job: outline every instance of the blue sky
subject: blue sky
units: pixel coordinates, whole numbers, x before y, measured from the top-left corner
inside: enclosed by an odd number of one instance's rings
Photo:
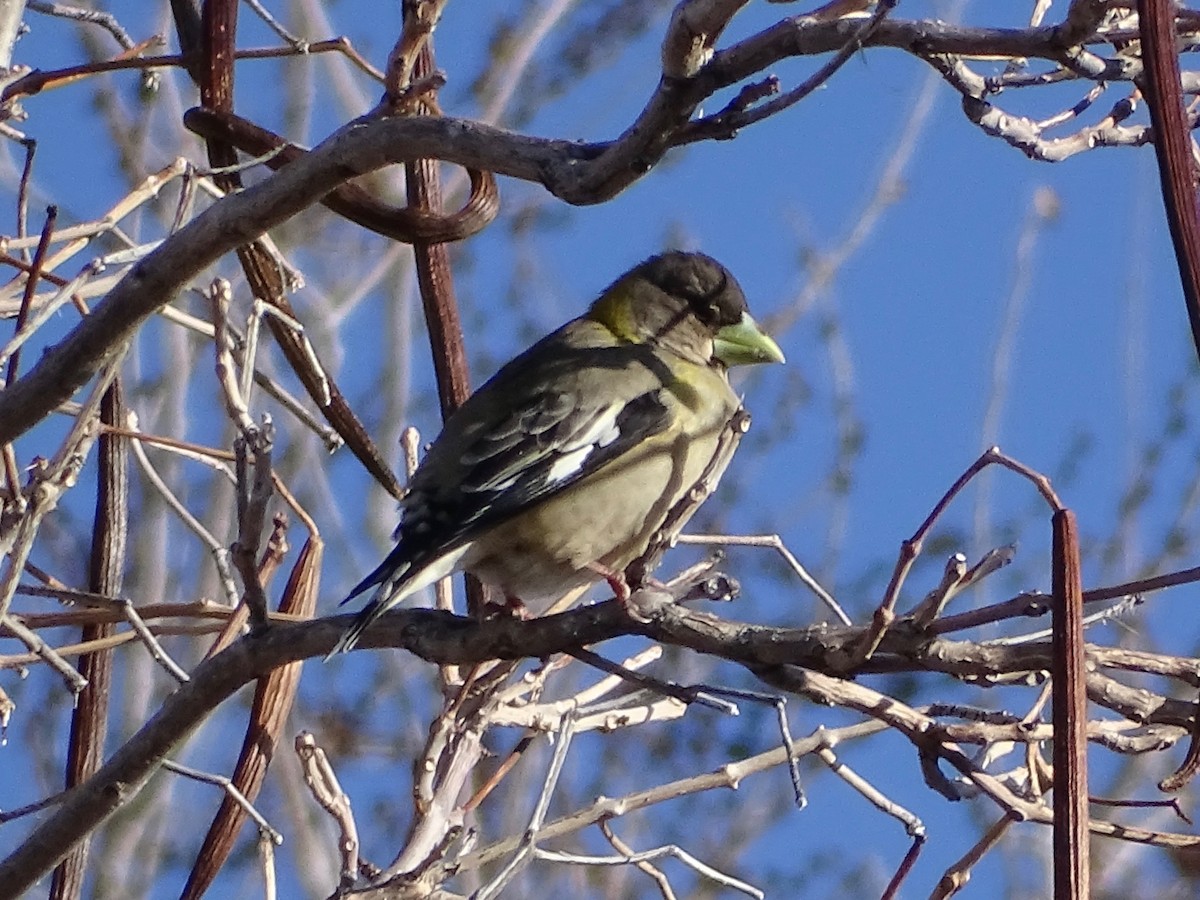
[[[1041,225],[1030,255],[1028,289],[1015,327],[997,443],[1025,463],[1050,475],[1081,521],[1089,587],[1131,576],[1154,555],[1194,476],[1198,441],[1189,421],[1166,443],[1149,500],[1123,532],[1121,560],[1103,561],[1094,548],[1116,536],[1119,506],[1149,447],[1164,438],[1170,388],[1183,383],[1185,415],[1195,394],[1195,358],[1161,211],[1151,149],[1090,152],[1054,166],[1031,161],[968,123],[951,88],[939,82],[898,197],[806,313],[778,337],[789,366],[751,374],[741,382],[756,425],[725,486],[736,505],[716,496],[705,513],[730,531],[776,530],[858,620],[870,615],[899,546],[963,469],[985,448],[982,423],[1004,310],[1017,280],[1015,257],[1035,191],[1053,191],[1059,214]],[[793,109],[726,142],[701,144],[670,154],[660,167],[608,204],[570,210],[534,186],[501,181],[506,208],[537,207],[544,223],[527,235],[501,222],[454,252],[477,382],[538,334],[577,314],[615,275],[674,240],[721,258],[740,279],[760,321],[784,317],[810,281],[803,262],[836,249],[855,225],[904,133],[931,70],[897,51],[870,51],[853,58],[827,86]],[[838,885],[820,861],[863,855],[884,883],[908,845],[901,829],[825,774],[811,784],[809,809],[784,815],[742,860],[742,878],[805,853],[814,872],[804,896],[837,896]],[[90,91],[67,88],[26,100],[44,196],[77,220],[97,215],[125,191],[89,112]],[[981,802],[951,806],[922,785],[912,748],[896,737],[878,737],[846,751],[851,764],[924,818],[932,836],[904,896],[924,896],[947,864],[967,849],[979,823],[996,815]],[[656,81],[661,20],[584,84],[574,87],[519,127],[532,134],[593,140],[614,137],[637,113]],[[992,539],[973,534],[970,491],[949,512],[947,523],[970,555],[1016,537],[1019,563],[984,592],[959,598],[962,608],[1021,589],[1048,589],[1049,519],[1031,487],[1007,473],[991,474]],[[373,429],[375,370],[381,361],[410,353],[412,421],[428,436],[438,428],[424,338],[418,329],[403,347],[378,326],[387,296],[370,295],[322,349],[340,367],[336,377]],[[448,115],[476,114],[466,89],[484,63],[480,26],[506,6],[452,4],[437,35],[438,59],[450,78],[442,99]],[[1155,598],[1131,631],[1107,625],[1093,637],[1192,655],[1196,588],[1186,586]],[[739,550],[729,564],[747,588],[732,616],[801,626],[813,621],[814,607],[802,590],[769,578],[759,555]],[[342,590],[375,563],[384,546],[354,532],[352,512],[329,509],[323,522],[345,553],[330,553],[321,612],[332,612]],[[362,52],[379,63],[396,21],[373,4],[342,2],[329,9]],[[272,80],[289,71],[275,63],[240,63],[238,111],[278,128],[281,115]],[[39,18],[17,54],[43,67],[77,61],[79,50],[67,26]],[[863,436],[844,498],[826,487],[838,446],[837,392]],[[382,758],[352,763],[344,774],[350,792],[385,803],[394,769],[407,776],[407,761]],[[331,666],[307,665],[303,688],[313,703],[332,684],[347,689],[376,671],[361,654]],[[331,62],[312,64],[318,102],[303,142],[314,143],[346,117],[332,101]],[[307,288],[294,299],[301,311],[354,278],[326,259],[313,259]],[[356,463],[345,452],[332,464],[345,499],[380,501]],[[975,874],[971,896],[997,896],[1012,860],[1002,852],[986,860]],[[791,9],[753,3],[726,40],[745,34]],[[795,731],[851,720],[793,701]],[[0,765],[0,807],[29,802],[14,768]],[[704,768],[682,747],[654,777],[668,781]],[[917,569],[906,595],[912,602],[936,582],[941,557]],[[85,539],[90,499],[82,495],[64,512],[77,540]],[[195,756],[219,768],[225,732],[199,739]],[[137,351],[148,372],[170,362],[149,337]],[[914,703],[944,698],[943,684],[915,679]],[[1025,826],[1009,848],[1049,841],[1049,832]],[[1028,100],[1037,108],[1070,104],[1082,90]],[[398,835],[373,835],[367,851],[382,860]],[[245,11],[245,46],[269,43]],[[808,62],[779,67],[786,85],[805,77]],[[771,745],[770,716],[748,711],[749,721],[762,722],[761,750]],[[200,428],[209,398],[195,398],[188,428]],[[115,79],[122,102],[133,103],[134,79]],[[138,20],[136,4],[112,4],[127,25]],[[510,312],[513,273],[520,274],[519,316]],[[172,146],[146,162],[162,166],[179,150]],[[575,761],[584,766],[598,739],[591,736]],[[0,827],[0,849],[11,846],[14,825]],[[767,453],[750,452],[757,436],[772,437]],[[718,670],[718,677],[751,684],[738,670]],[[960,690],[976,702],[1000,702],[990,694]],[[0,199],[12,210],[12,186],[0,184]],[[1020,110],[1026,98],[1006,93],[1001,100]],[[194,101],[185,80],[175,74],[186,105]],[[202,566],[202,552],[192,547],[180,552]],[[178,891],[166,876],[152,893]],[[915,3],[899,12],[916,17],[928,8]],[[387,252],[381,241],[367,244],[366,254]],[[1137,858],[1161,866],[1158,850]]]

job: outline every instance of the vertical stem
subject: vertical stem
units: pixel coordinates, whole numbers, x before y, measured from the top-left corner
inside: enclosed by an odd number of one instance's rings
[[[1139,0],[1137,5],[1141,32],[1144,67],[1143,88],[1149,109],[1165,207],[1194,343],[1200,356],[1200,226],[1195,193],[1195,174],[1188,123],[1182,95],[1174,20],[1175,3],[1170,0]]]
[[[105,431],[98,438],[99,474],[89,566],[88,590],[114,598],[121,593],[126,552],[128,520],[128,447],[126,438]],[[79,694],[71,721],[65,782],[67,789],[83,783],[99,769],[104,759],[113,666],[113,649],[106,649],[85,655],[79,661],[79,671],[88,684]],[[65,900],[82,896],[91,836],[85,836],[54,870],[49,896],[55,900]],[[120,379],[116,379],[102,397],[99,419],[104,425],[119,426],[126,424]],[[101,640],[117,631],[114,623],[98,623],[83,626],[80,638],[83,642]]]
[[[461,325],[454,288],[447,245],[443,243],[416,242],[413,246],[420,292],[428,329],[443,419],[448,417],[470,394],[469,374]],[[409,205],[414,208],[440,212],[442,205],[439,164],[436,160],[423,159],[405,164]],[[415,79],[421,79],[434,70],[432,44],[427,41],[419,53],[414,72]]]
[[[444,420],[466,400],[470,392],[470,378],[447,244],[443,243],[415,242],[413,246],[419,287],[429,336],[441,409]],[[405,165],[409,205],[414,208],[440,212],[442,205],[438,160],[420,159]],[[413,80],[418,81],[434,72],[434,56],[431,36],[420,49],[413,71]],[[467,609],[473,612],[481,608],[485,599],[482,587],[474,578],[466,577]]]
[[[1087,705],[1083,623],[1083,604],[1077,529],[1074,513],[1060,508],[1053,517],[1053,595],[1052,636],[1054,805],[1054,900],[1086,900],[1089,896],[1089,823],[1086,734]]]

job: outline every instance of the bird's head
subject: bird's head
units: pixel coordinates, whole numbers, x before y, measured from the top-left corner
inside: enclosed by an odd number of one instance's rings
[[[726,366],[785,361],[778,344],[762,330],[749,313],[744,292],[732,274],[712,257],[697,252],[669,251],[646,260],[622,276],[601,295],[588,314],[605,325],[624,341],[655,344],[694,361],[707,363],[714,360]]]

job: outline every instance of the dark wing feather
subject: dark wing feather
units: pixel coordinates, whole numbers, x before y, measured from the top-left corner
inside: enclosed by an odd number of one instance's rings
[[[377,583],[386,587],[362,610],[328,656],[353,648],[365,629],[395,604],[393,599],[407,580],[442,555],[472,539],[477,533],[574,484],[668,426],[671,417],[658,389],[628,399],[592,408],[563,392],[538,393],[484,430],[460,452],[461,479],[450,486],[424,474],[436,469],[420,469],[404,502],[407,512],[398,531],[398,543],[384,561],[352,590],[343,604]]]
[[[404,502],[406,513],[398,531],[399,545],[406,548],[406,557],[418,568],[423,562],[469,540],[482,531],[575,483],[667,427],[671,418],[659,390],[652,390],[626,401],[612,401],[608,406],[588,406],[577,396],[556,392],[535,394],[501,420],[481,432],[460,452],[458,476],[452,484],[418,476]]]
[[[391,598],[426,566],[475,538],[479,533],[572,484],[669,426],[670,418],[662,388],[673,379],[669,369],[646,345],[613,345],[611,332],[582,318],[548,336],[502,368],[448,420],[419,467],[402,502],[403,519],[396,531],[397,547],[351,592],[349,599],[376,585],[385,585]],[[613,390],[597,396],[594,389],[598,376]],[[385,610],[390,604],[386,596],[371,604]]]

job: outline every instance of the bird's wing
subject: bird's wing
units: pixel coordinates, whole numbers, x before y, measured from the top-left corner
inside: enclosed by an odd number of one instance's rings
[[[588,404],[580,393],[549,390],[528,396],[487,427],[476,432],[457,454],[455,477],[442,481],[431,468],[429,478],[417,478],[404,501],[405,515],[397,535],[415,556],[436,556],[543,499],[565,489],[669,426],[670,415],[662,389],[653,389],[626,400],[611,400],[602,405]]]
[[[647,346],[611,346],[608,332],[577,319],[509,363],[452,415],[420,464],[401,503],[404,515],[395,535],[397,544],[385,560],[352,590],[347,601],[373,585],[384,584],[392,596],[429,566],[436,565],[484,531],[584,477],[671,425],[667,385],[674,376]],[[605,382],[604,392],[594,390],[597,376]]]

